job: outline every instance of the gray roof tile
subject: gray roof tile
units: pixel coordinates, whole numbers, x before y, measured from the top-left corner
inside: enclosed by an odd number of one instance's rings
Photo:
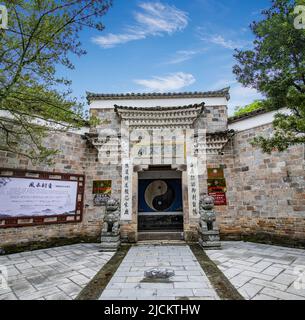
[[[228,101],[230,98],[229,90],[231,89],[228,87],[220,90],[212,91],[200,92],[194,91],[196,92],[180,92],[174,93],[176,92],[168,93],[135,93],[117,94],[113,94],[97,93],[87,92],[87,99],[90,103],[91,100],[97,100],[130,99],[141,99],[152,98],[150,99],[157,98],[180,98],[189,97],[193,98],[200,97],[200,98],[205,97],[226,97]]]

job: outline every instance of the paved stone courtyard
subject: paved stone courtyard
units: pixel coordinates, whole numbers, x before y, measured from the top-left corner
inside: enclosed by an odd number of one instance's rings
[[[132,247],[115,274],[104,291],[100,299],[105,300],[113,299],[124,300],[128,299],[139,300],[176,300],[188,298],[193,299],[200,299],[213,300],[218,299],[217,295],[197,260],[188,246],[158,246],[144,245]],[[144,272],[153,268],[157,268],[175,270],[175,276],[171,278],[168,283],[156,282],[152,283],[142,282],[144,278]]]
[[[207,277],[190,249],[187,245],[173,246],[139,245],[131,248],[99,299],[105,300],[130,299],[152,300],[197,299],[215,300],[219,299]],[[0,265],[7,266],[9,278],[7,290],[0,289],[0,300],[69,300],[74,299],[96,274],[112,257],[113,253],[101,253],[99,244],[78,244],[68,246],[0,256]],[[305,276],[299,289],[295,287],[295,281],[299,278],[298,269],[305,270],[305,250],[241,242],[222,242],[222,250],[212,251],[207,251],[208,256],[212,259],[244,298],[248,300],[305,300]],[[144,271],[157,267],[175,270],[175,276],[168,282],[143,282]]]
[[[0,288],[0,300],[73,300],[79,293],[102,267],[112,257],[113,253],[99,253],[99,244],[79,244],[74,245],[14,254],[4,256],[0,256],[0,265],[5,265],[8,269],[8,290],[4,290]]]
[[[305,254],[305,250],[259,244],[239,242],[222,242],[222,251],[208,251],[207,253],[212,260],[217,264],[220,269],[245,299],[258,300],[305,300]],[[295,281],[299,278],[299,274],[296,268],[304,272],[301,278],[300,289],[295,289]]]

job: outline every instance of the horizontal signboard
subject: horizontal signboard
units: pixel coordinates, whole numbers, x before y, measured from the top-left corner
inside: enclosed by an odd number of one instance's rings
[[[81,221],[83,206],[84,176],[78,175],[29,171],[6,169],[0,169],[0,227],[16,226],[31,225],[49,223],[57,223]]]
[[[215,206],[220,206],[227,205],[226,193],[222,192],[209,192],[209,196],[213,197],[214,198],[214,202]]]
[[[0,177],[0,219],[7,217],[40,216],[48,216],[56,214],[76,214],[77,187],[77,181],[54,181],[41,179],[11,178]]]
[[[208,170],[208,178],[211,179],[223,179],[224,177],[224,170],[221,168],[210,168],[206,169]]]
[[[97,181],[93,181],[93,189],[92,193],[95,194],[109,195],[110,197],[112,190],[112,181],[110,180],[99,180]]]

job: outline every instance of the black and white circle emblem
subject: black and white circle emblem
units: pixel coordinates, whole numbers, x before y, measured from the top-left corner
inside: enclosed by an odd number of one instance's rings
[[[152,210],[159,212],[163,212],[167,210],[171,207],[175,200],[175,192],[174,190],[166,181],[162,180],[157,180],[152,182],[147,186],[147,187],[144,195],[146,203]]]

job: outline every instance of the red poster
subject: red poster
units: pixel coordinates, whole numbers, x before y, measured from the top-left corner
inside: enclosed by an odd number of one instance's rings
[[[218,206],[227,205],[226,194],[227,193],[221,192],[210,192],[208,195],[213,197],[215,202],[215,206]]]

